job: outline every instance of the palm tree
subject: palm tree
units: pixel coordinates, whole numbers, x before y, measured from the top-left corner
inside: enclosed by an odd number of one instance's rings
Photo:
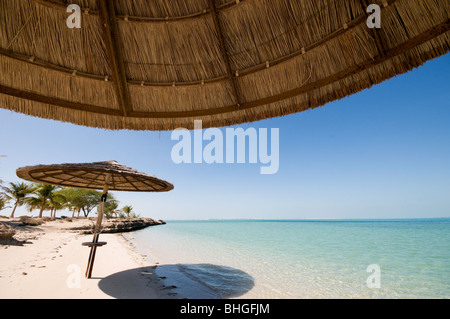
[[[116,200],[108,198],[108,199],[105,204],[104,209],[104,213],[107,218],[109,218],[113,216],[113,215],[117,215],[119,211],[118,210],[119,202]]]
[[[27,196],[32,193],[35,189],[35,187],[31,184],[26,184],[22,182],[20,183],[11,183],[13,182],[9,183],[9,187],[3,186],[2,189],[6,192],[7,196],[15,201],[13,210],[11,214],[10,218],[13,218],[14,216],[15,211],[18,206],[22,206],[27,200]]]
[[[44,209],[49,208],[52,204],[52,202],[56,202],[60,199],[65,197],[60,194],[55,193],[61,188],[58,186],[46,184],[41,184],[34,192],[35,197],[29,199],[30,207],[40,207],[39,218],[41,218],[43,213]]]
[[[132,213],[133,207],[131,205],[127,205],[123,207],[122,210],[127,216],[128,217],[130,217],[131,211]]]
[[[62,209],[66,207],[67,201],[61,190],[55,193],[54,194],[54,195],[49,198],[49,204],[51,211],[51,217],[54,218],[56,217],[56,211],[60,209]]]
[[[0,194],[0,211],[7,208],[10,208],[10,206],[6,206],[6,205],[9,201],[11,199],[4,194]]]
[[[0,178],[0,211],[8,207],[6,207],[7,202],[11,199],[6,193],[2,191],[3,189],[3,185],[2,187],[3,182]]]
[[[26,204],[29,211],[30,212],[31,212],[36,209],[40,209],[43,203],[43,202],[42,198],[36,197],[31,197],[27,199]]]

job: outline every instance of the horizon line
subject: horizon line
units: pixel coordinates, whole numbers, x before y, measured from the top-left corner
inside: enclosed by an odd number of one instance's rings
[[[446,217],[409,217],[387,218],[302,218],[298,219],[290,218],[284,218],[279,219],[271,218],[220,218],[198,219],[161,219],[164,221],[384,221],[407,220],[442,219],[450,219],[450,215]]]

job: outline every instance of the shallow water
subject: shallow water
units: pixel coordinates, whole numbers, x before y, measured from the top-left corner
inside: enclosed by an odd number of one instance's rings
[[[275,221],[233,220],[207,221],[168,221],[166,225],[151,227],[131,234],[138,250],[161,264],[157,269],[158,275],[165,277],[168,285],[176,285],[179,295],[190,298],[450,298],[450,219],[413,219],[409,220],[383,220],[306,221],[279,220]]]

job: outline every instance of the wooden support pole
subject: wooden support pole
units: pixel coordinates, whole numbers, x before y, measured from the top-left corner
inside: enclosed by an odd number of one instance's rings
[[[104,186],[101,200],[99,208],[97,220],[95,225],[93,238],[88,261],[87,269],[85,274],[86,278],[91,278],[95,257],[97,246],[98,241],[101,230],[102,219],[103,219],[104,206],[106,202],[109,186],[111,179],[111,174],[107,174],[105,180],[105,186]]]

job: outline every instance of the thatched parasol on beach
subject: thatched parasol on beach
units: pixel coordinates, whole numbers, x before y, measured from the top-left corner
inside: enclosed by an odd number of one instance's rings
[[[115,161],[106,161],[104,162],[84,163],[41,165],[23,167],[16,170],[17,176],[23,179],[34,182],[70,187],[94,189],[98,189],[103,190],[103,194],[99,209],[92,242],[82,244],[91,247],[86,274],[87,279],[91,277],[97,246],[98,247],[107,243],[98,241],[101,229],[104,205],[106,201],[108,190],[125,191],[150,192],[163,192],[173,190],[173,185],[154,176],[139,172],[131,168],[118,163]]]
[[[450,46],[449,0],[375,0],[369,2],[379,5],[381,28],[369,28],[367,21],[374,11],[367,12],[368,0],[207,0],[161,1],[74,0],[69,3],[80,5],[80,28],[69,28],[66,23],[70,14],[66,0],[0,0],[0,107],[29,115],[107,129],[166,130],[182,127],[193,128],[193,119],[201,119],[203,127],[233,125],[308,110],[357,92],[421,65],[428,60],[447,53]]]

